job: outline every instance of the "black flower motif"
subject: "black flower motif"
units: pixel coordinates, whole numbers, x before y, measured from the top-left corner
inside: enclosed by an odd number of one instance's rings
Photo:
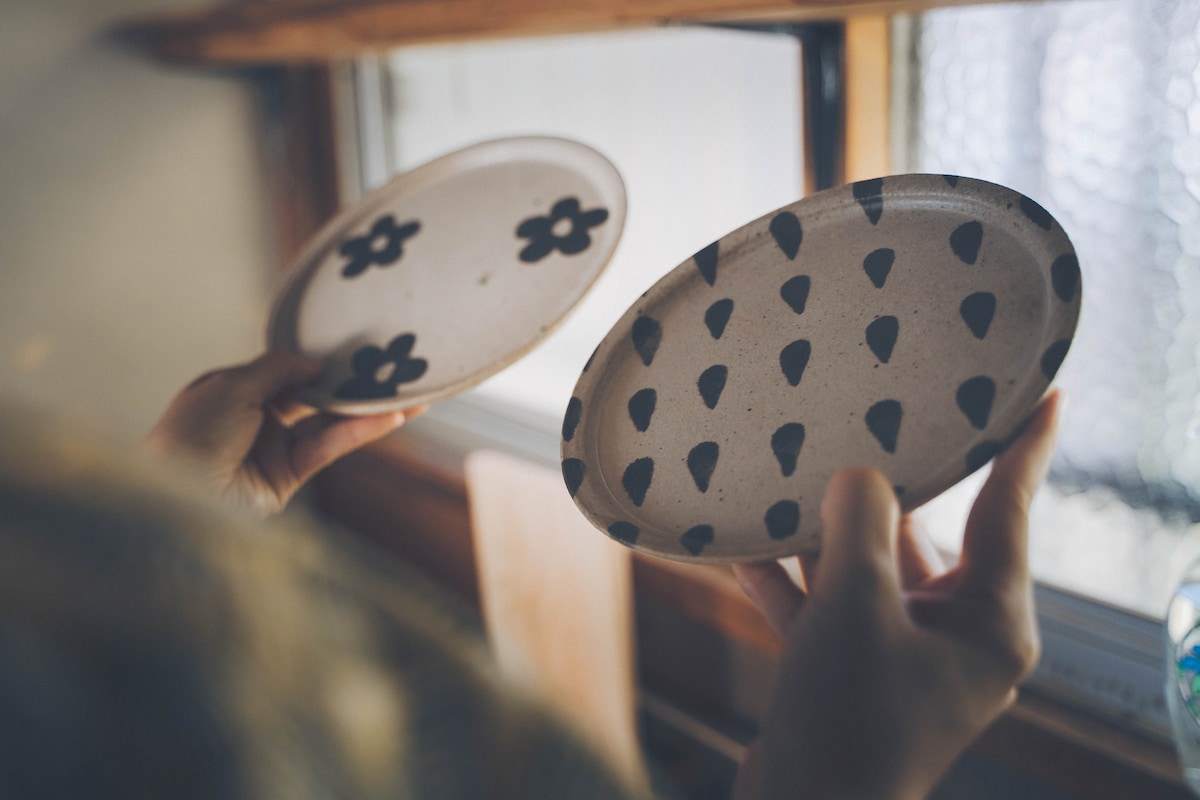
[[[339,247],[339,252],[349,259],[342,271],[343,276],[350,278],[356,277],[373,264],[383,267],[395,263],[403,254],[404,241],[416,234],[420,228],[420,223],[414,220],[398,226],[393,215],[388,214],[376,221],[368,234],[348,240]]]
[[[591,246],[589,229],[605,222],[610,214],[604,207],[581,212],[579,198],[569,197],[560,200],[553,206],[549,215],[541,217],[532,217],[521,222],[516,231],[517,237],[529,239],[529,243],[519,254],[520,260],[531,263],[539,261],[557,249],[567,256],[579,253]],[[564,223],[569,223],[569,230],[563,233]]]
[[[398,385],[418,380],[425,372],[428,365],[426,360],[410,356],[416,337],[410,333],[396,337],[385,349],[370,345],[360,348],[352,357],[351,365],[355,375],[335,389],[334,396],[342,399],[355,400],[379,399],[396,396]]]

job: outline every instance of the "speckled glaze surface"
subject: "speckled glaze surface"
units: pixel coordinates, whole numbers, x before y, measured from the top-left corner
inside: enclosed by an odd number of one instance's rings
[[[919,506],[983,465],[1013,436],[1047,390],[1070,345],[1080,309],[1080,272],[1072,245],[1059,224],[1036,202],[1002,186],[955,176],[903,175],[857,183],[816,194],[755,221],[703,249],[656,284],[618,321],[583,371],[563,420],[562,467],[568,490],[592,524],[632,548],[678,560],[720,562],[760,560],[820,549],[819,503],[828,478],[843,465],[874,465],[890,478],[905,509]]]
[[[626,203],[623,182],[614,167],[596,151],[568,139],[523,137],[485,142],[444,156],[399,176],[338,216],[312,241],[279,293],[268,327],[267,343],[323,359],[326,367],[318,382],[306,389],[302,398],[313,405],[346,414],[373,413],[423,404],[461,392],[513,363],[550,334],[587,292],[612,257],[623,227]]]

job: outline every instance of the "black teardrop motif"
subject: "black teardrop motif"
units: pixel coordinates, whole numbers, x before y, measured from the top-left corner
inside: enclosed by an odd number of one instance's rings
[[[984,339],[989,329],[995,313],[997,302],[995,295],[989,292],[977,292],[965,298],[960,305],[960,315],[975,338],[980,340]]]
[[[662,329],[657,320],[647,316],[640,316],[634,322],[632,328],[632,338],[634,346],[644,364],[648,367],[653,360],[661,341]]]
[[[799,423],[786,423],[776,430],[771,439],[771,446],[775,457],[780,465],[783,476],[790,476],[794,473],[797,463],[798,457],[804,442],[806,433],[804,425]]]
[[[803,235],[801,224],[798,219],[793,213],[784,211],[773,217],[769,225],[770,232],[780,249],[790,260],[794,260],[801,245]]]
[[[983,231],[982,224],[978,221],[971,221],[962,224],[951,234],[950,241],[951,248],[961,261],[969,265],[975,265],[982,242]]]
[[[725,365],[714,365],[705,370],[698,380],[698,388],[706,406],[710,409],[714,409],[718,403],[726,384],[728,371]]]
[[[986,428],[995,397],[996,389],[995,383],[989,376],[976,376],[962,383],[956,393],[956,404],[974,427],[980,430]]]
[[[570,496],[574,498],[582,483],[586,472],[586,465],[582,460],[575,458],[569,458],[563,460],[561,465],[563,477]]]
[[[1022,195],[1019,202],[1020,207],[1024,215],[1044,230],[1049,231],[1053,223],[1053,218],[1048,211],[1035,201],[1028,197]]]
[[[800,520],[800,511],[798,502],[790,500],[782,500],[772,505],[767,511],[764,517],[764,521],[770,538],[778,540],[790,537],[797,532]]]
[[[715,241],[694,255],[693,259],[699,271],[706,282],[711,286],[715,283],[718,264],[719,246],[719,242]]]
[[[635,545],[641,530],[634,524],[624,521],[618,521],[611,524],[607,529],[610,536],[620,542],[627,545]]]
[[[953,175],[943,175],[944,179],[950,187],[955,188],[957,185],[959,180],[959,176]]]
[[[625,470],[622,477],[622,484],[627,494],[635,506],[640,507],[644,501],[647,492],[652,480],[654,471],[654,461],[648,457],[644,457],[632,462]]]
[[[582,412],[582,402],[580,398],[576,397],[572,397],[569,402],[565,413],[562,428],[562,437],[564,441],[569,442],[573,439],[576,429],[580,421]]]
[[[713,339],[720,339],[731,316],[734,304],[734,300],[726,298],[715,302],[705,312],[705,323]]]
[[[715,469],[719,456],[719,446],[716,442],[708,441],[696,445],[689,453],[687,459],[688,468],[698,489],[703,493],[707,492],[711,477]]]
[[[1056,294],[1064,302],[1071,302],[1074,297],[1080,274],[1080,268],[1076,256],[1072,254],[1064,254],[1054,261],[1051,268],[1051,281]]]
[[[1042,356],[1040,363],[1041,369],[1047,380],[1053,380],[1064,360],[1070,347],[1070,340],[1059,340],[1049,346]]]
[[[889,399],[877,402],[866,412],[865,421],[869,430],[887,453],[895,453],[903,414],[902,406],[899,401]]]
[[[715,537],[713,527],[709,525],[698,525],[691,528],[680,537],[680,544],[693,556],[699,556],[706,546],[712,543]]]
[[[811,342],[802,339],[793,342],[786,346],[780,353],[780,363],[782,371],[791,386],[798,386],[811,356]]]
[[[872,252],[865,257],[863,264],[864,270],[876,288],[883,288],[895,260],[895,251],[890,248],[881,248]]]
[[[883,316],[873,321],[866,329],[866,337],[868,345],[877,358],[883,363],[887,363],[891,356],[898,337],[899,326],[897,318],[893,316]]]
[[[883,203],[882,190],[883,178],[855,182],[852,186],[853,196],[860,205],[872,225],[878,224],[883,212]]]
[[[811,285],[810,277],[804,275],[798,275],[791,278],[781,286],[780,295],[789,306],[797,315],[804,312]]]
[[[628,410],[631,421],[639,432],[645,432],[648,428],[655,410],[657,397],[656,392],[653,388],[645,388],[635,393],[628,402]]]
[[[1002,450],[1001,446],[999,442],[988,440],[977,445],[969,451],[965,459],[965,465],[968,474],[973,473],[982,467]]]

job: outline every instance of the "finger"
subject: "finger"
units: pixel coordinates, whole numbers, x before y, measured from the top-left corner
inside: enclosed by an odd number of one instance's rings
[[[802,607],[805,599],[805,594],[793,581],[781,564],[773,562],[733,565],[733,571],[743,591],[764,616],[775,631],[781,636],[785,636]]]
[[[243,463],[238,465],[238,469],[247,469],[249,474],[257,472],[276,495],[276,507],[282,507],[287,501],[298,486],[295,482],[289,455],[292,443],[292,430],[273,417],[267,416],[264,420],[253,446]]]
[[[1054,447],[1059,415],[1060,395],[1056,390],[1044,400],[1019,436],[996,458],[989,477],[972,507],[963,540],[962,563],[964,588],[990,590],[1028,581],[1028,512],[1036,491],[1046,474]]]
[[[225,371],[227,378],[233,382],[233,390],[244,402],[260,406],[284,389],[299,386],[314,380],[321,373],[322,361],[285,350],[273,349],[264,353],[253,361]]]
[[[811,587],[815,580],[820,560],[820,551],[801,553],[798,558],[800,571],[805,583],[805,587]]]
[[[298,401],[291,397],[289,392],[285,390],[275,397],[269,405],[269,410],[276,420],[286,427],[290,428],[307,419],[319,413],[318,409]]]
[[[918,518],[911,514],[906,514],[901,517],[898,543],[898,556],[902,584],[905,589],[921,586],[935,576],[941,574],[945,569],[941,558]]]
[[[821,507],[823,530],[823,550],[817,582],[813,588],[814,594],[835,591],[839,588],[856,590],[873,586],[881,588],[899,598],[900,583],[896,552],[900,512],[891,484],[880,472],[867,468],[851,468],[839,471],[830,480],[826,488]]]
[[[291,461],[293,470],[299,482],[303,483],[317,472],[348,453],[395,430],[406,420],[406,413],[402,411],[348,418],[325,416],[314,417],[297,426],[294,431]]]

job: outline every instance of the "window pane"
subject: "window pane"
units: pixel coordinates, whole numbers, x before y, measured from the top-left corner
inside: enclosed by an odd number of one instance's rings
[[[1035,517],[1034,564],[1040,578],[1159,616],[1164,612],[1170,587],[1197,549],[1194,522],[1200,520],[1200,441],[1196,440],[1200,385],[1200,3],[1171,0],[1076,0],[930,12],[919,21],[914,48],[912,154],[914,170],[969,175],[1008,185],[1037,199],[1057,217],[1076,244],[1084,277],[1084,305],[1077,338],[1059,379],[1070,399],[1053,473],[1058,492],[1048,492]]]
[[[545,345],[477,390],[467,401],[498,402],[541,413],[556,430],[580,370],[597,343],[629,305],[658,278],[719,236],[801,195],[799,52],[792,37],[710,29],[680,29],[403,49],[389,59],[394,90],[392,132],[395,162],[403,170],[466,144],[503,135],[561,135],[591,145],[611,159],[625,179],[629,202],[626,229],[614,260],[584,303]]]

